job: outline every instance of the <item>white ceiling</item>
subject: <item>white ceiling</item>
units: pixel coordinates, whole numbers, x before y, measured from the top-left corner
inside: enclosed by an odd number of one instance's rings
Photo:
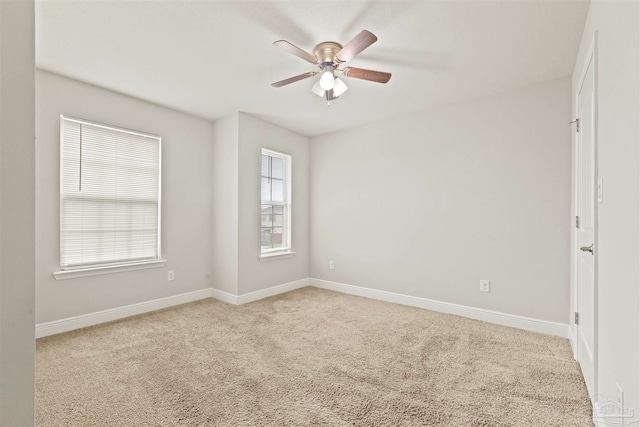
[[[38,67],[119,92],[214,120],[236,111],[243,111],[306,135],[312,136],[486,94],[569,75],[572,70],[588,8],[588,0],[416,1],[88,1],[63,1],[39,0],[36,14],[36,59]],[[363,28],[377,35],[379,40],[347,65],[391,72],[393,76],[387,85],[345,78],[349,90],[329,107],[309,90],[315,81],[308,79],[275,89],[269,83],[315,69],[313,65],[271,45],[274,40],[285,39],[309,52],[318,42],[330,40],[345,44]]]

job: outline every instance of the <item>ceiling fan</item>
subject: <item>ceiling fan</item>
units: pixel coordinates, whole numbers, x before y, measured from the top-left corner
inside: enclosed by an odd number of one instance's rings
[[[317,66],[320,70],[305,73],[270,84],[274,87],[281,87],[305,79],[312,77],[320,73],[320,77],[311,90],[319,96],[324,97],[329,105],[331,100],[336,99],[348,89],[345,83],[335,76],[336,72],[340,73],[346,77],[361,79],[385,84],[391,79],[391,73],[384,72],[352,67],[338,68],[343,64],[349,61],[376,41],[377,37],[367,30],[363,30],[344,46],[332,41],[323,42],[315,46],[312,54],[305,51],[285,40],[274,41],[274,45],[287,51]]]

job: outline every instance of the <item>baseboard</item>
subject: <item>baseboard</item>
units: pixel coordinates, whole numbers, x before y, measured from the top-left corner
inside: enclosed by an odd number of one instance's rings
[[[248,303],[308,286],[364,297],[456,315],[493,323],[571,339],[569,332],[569,325],[456,304],[379,290],[313,278],[306,278],[241,295],[236,295],[216,289],[210,288],[97,312],[44,323],[36,325],[36,338],[43,337],[120,319],[131,316],[211,297],[230,304],[239,305]]]
[[[310,279],[308,278],[298,280],[279,285],[274,286],[261,290],[240,295],[237,298],[237,304],[239,305],[248,303],[294,290],[308,286]]]
[[[575,359],[577,360],[577,344],[575,341],[576,336],[575,327],[571,324],[569,324],[568,329],[568,337],[571,347],[572,353]]]
[[[36,338],[39,338],[78,329],[153,311],[203,299],[212,298],[234,305],[244,304],[304,287],[309,286],[309,279],[306,278],[238,296],[218,289],[210,288],[149,301],[68,318],[57,320],[36,325]]]
[[[597,416],[597,402],[593,402],[592,405],[593,405],[592,420],[594,424],[595,427],[608,427],[612,425],[610,424],[605,422],[607,421]],[[621,424],[615,423],[618,425],[625,425],[621,423],[619,423]]]
[[[212,289],[211,297],[227,303],[235,305],[241,305],[284,293],[304,287],[309,286],[309,278],[302,279],[275,286],[252,292],[240,295],[234,295],[230,293],[216,289]]]
[[[211,291],[211,297],[221,301],[224,302],[234,305],[238,305],[238,296],[218,289],[212,288]]]
[[[551,335],[568,338],[568,325],[564,324],[493,311],[451,303],[379,290],[318,279],[310,278],[310,285],[315,287],[378,300],[431,310],[439,312],[457,315],[483,321]]]
[[[200,290],[148,301],[125,306],[53,321],[39,324],[36,325],[36,338],[38,338],[74,330],[132,316],[195,301],[212,297],[212,289],[208,288]]]

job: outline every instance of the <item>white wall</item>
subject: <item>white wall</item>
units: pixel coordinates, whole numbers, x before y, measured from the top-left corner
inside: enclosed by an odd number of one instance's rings
[[[35,222],[35,126],[34,61],[35,57],[34,38],[34,2],[30,0],[19,1],[0,1],[0,217],[0,426],[26,426],[34,424],[34,381],[35,359],[34,292]]]
[[[459,104],[425,111],[353,129],[311,138],[311,277],[557,322],[567,323],[569,300],[570,130],[567,123],[571,113],[570,79],[563,78]],[[479,279],[491,279],[491,293],[479,293]],[[328,270],[328,260],[335,260],[335,270]]]
[[[37,95],[37,183],[36,322],[41,323],[211,287],[238,295],[309,277],[309,197],[308,193],[309,139],[296,133],[262,121],[244,113],[235,113],[214,123],[44,71],[40,70],[36,73]],[[167,267],[56,281],[51,274],[59,269],[59,114],[111,124],[161,135],[163,139],[162,218],[162,251]],[[263,146],[293,155],[293,241],[294,257],[259,263],[260,241],[259,213],[260,207],[260,150]],[[167,283],[165,272],[170,269],[175,270],[177,280]]]
[[[208,121],[47,72],[36,71],[36,134],[37,138],[36,161],[37,170],[36,183],[36,322],[40,323],[198,290],[210,287],[211,277],[211,169],[213,130]],[[56,281],[51,274],[59,269],[59,118],[60,114],[76,117],[156,134],[162,136],[162,257],[168,261],[165,267]],[[175,270],[176,281],[167,282],[168,269]]]
[[[212,185],[213,190],[212,213],[212,287],[234,295],[238,295],[238,167],[238,112],[228,116],[213,123],[214,134],[212,158]]]
[[[309,277],[309,138],[288,130],[266,122],[244,113],[240,113],[239,118],[239,231],[238,242],[239,294],[244,294]],[[292,250],[297,253],[291,258],[280,259],[263,262],[259,262],[260,248],[260,171],[261,151],[263,147],[287,154],[292,155]]]
[[[614,1],[592,0],[573,77],[574,93],[580,80],[586,53],[593,38],[594,31],[598,31],[597,64],[596,82],[598,101],[597,133],[599,177],[603,179],[603,203],[598,205],[598,235],[596,243],[598,258],[598,297],[597,301],[598,321],[598,392],[604,398],[618,401],[617,382],[625,391],[626,408],[633,408],[637,419],[640,414],[640,173],[640,131],[639,127],[640,107],[640,42],[640,3],[633,1]]]
[[[214,123],[214,142],[213,165],[214,172],[213,233],[213,287],[234,295],[241,295],[309,277],[309,138],[261,120],[246,113],[239,112]],[[292,249],[295,253],[294,257],[260,262],[260,171],[261,151],[262,147],[292,155]]]

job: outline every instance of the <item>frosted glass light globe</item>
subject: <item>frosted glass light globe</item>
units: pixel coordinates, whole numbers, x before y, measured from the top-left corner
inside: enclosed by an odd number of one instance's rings
[[[319,81],[320,87],[325,90],[329,90],[333,89],[335,81],[334,75],[333,74],[333,70],[327,70],[322,73],[322,74]]]

